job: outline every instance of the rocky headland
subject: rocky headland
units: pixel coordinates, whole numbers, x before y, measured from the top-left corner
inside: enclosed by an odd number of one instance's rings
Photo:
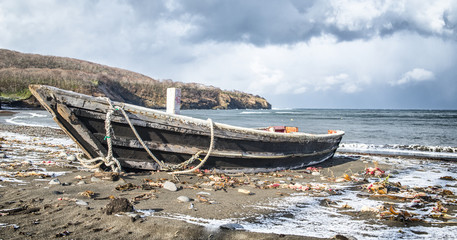
[[[261,97],[238,91],[227,91],[216,87],[193,83],[186,83],[169,80],[157,80],[141,74],[126,70],[107,66],[86,61],[64,57],[46,56],[35,54],[27,54],[0,48],[0,99],[3,104],[21,107],[38,107],[38,103],[27,88],[29,84],[43,84],[94,96],[106,96],[114,100],[159,109],[166,108],[166,89],[170,87],[181,88],[182,93],[181,100],[181,109],[271,109],[271,104]]]

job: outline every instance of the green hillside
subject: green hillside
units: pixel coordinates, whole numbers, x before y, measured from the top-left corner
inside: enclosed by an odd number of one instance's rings
[[[268,109],[272,107],[264,98],[237,91],[225,91],[215,87],[194,83],[185,83],[168,80],[156,80],[144,75],[130,71],[76,59],[62,57],[46,56],[35,54],[26,54],[10,50],[0,49],[0,96],[3,104],[12,104],[34,106],[38,104],[28,89],[28,84],[43,84],[95,96],[106,96],[114,100],[140,105],[152,108],[166,108],[166,89],[170,87],[182,88],[182,109]]]

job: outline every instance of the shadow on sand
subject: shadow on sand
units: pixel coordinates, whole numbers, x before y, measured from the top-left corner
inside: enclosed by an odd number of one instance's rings
[[[317,167],[328,168],[333,167],[351,162],[358,161],[360,158],[360,156],[341,156],[337,155],[339,156],[335,156],[321,163],[314,165],[313,166],[313,167]]]

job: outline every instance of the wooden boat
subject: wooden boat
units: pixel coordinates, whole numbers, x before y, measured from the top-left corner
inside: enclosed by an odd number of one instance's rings
[[[311,134],[298,132],[288,133],[271,132],[263,130],[239,127],[173,114],[120,102],[112,102],[106,98],[94,97],[43,85],[30,85],[30,91],[51,114],[60,127],[79,145],[88,158],[105,158],[112,155],[123,168],[154,170],[163,168],[162,163],[168,166],[182,163],[192,158],[195,154],[205,156],[204,168],[209,169],[215,168],[227,171],[269,171],[300,168],[327,160],[333,156],[344,134],[344,131],[333,131],[323,134]]]

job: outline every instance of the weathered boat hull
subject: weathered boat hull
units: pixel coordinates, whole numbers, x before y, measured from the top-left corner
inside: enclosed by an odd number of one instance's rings
[[[332,134],[277,133],[247,128],[236,127],[219,123],[212,124],[208,121],[172,114],[128,104],[114,102],[110,104],[106,98],[98,98],[59,89],[53,87],[38,85],[31,85],[30,89],[33,94],[52,115],[54,119],[65,132],[82,148],[87,157],[93,158],[106,156],[108,149],[106,138],[105,123],[107,110],[114,106],[123,108],[143,141],[157,158],[169,164],[178,164],[186,160],[199,151],[207,152],[211,139],[211,126],[213,126],[214,147],[204,167],[230,170],[257,171],[269,171],[283,169],[298,168],[324,161],[332,157],[335,152],[344,133],[340,130]],[[125,118],[119,111],[114,111],[110,121],[113,131],[111,136],[113,156],[118,159],[122,167],[153,170],[160,168],[158,164],[154,161],[139,142]]]

